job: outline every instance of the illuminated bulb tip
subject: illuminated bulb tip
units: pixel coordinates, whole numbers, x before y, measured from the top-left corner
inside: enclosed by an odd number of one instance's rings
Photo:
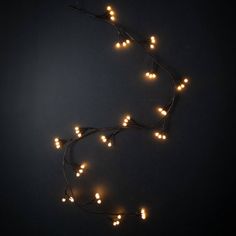
[[[188,83],[188,79],[186,77],[184,80],[184,83]]]
[[[107,6],[106,10],[107,9],[109,11],[113,10],[112,9],[112,7],[111,6]]]
[[[146,211],[143,207],[141,210],[141,217],[144,221],[146,218]]]
[[[55,138],[54,140],[55,142],[59,142],[59,138]]]
[[[128,43],[124,42],[122,43],[123,47],[126,47],[128,45],[126,44]]]
[[[157,138],[159,134],[159,132],[156,132],[155,135]]]
[[[117,218],[120,219],[123,217],[120,215],[118,215]]]
[[[149,77],[150,73],[148,72],[144,75],[147,77]]]
[[[116,226],[117,225],[116,222],[113,222],[113,226]]]
[[[179,85],[177,88],[178,91],[181,91],[182,89],[181,85],[180,87]]]
[[[159,133],[158,138],[161,139],[162,137],[161,133],[160,135]]]
[[[159,107],[161,108],[158,108],[158,111],[161,112],[163,111],[163,108]]]
[[[115,48],[120,48],[121,46],[121,45],[118,41],[115,46],[117,47]]]
[[[109,18],[113,21],[115,21],[116,20],[114,16],[112,16]]]
[[[99,199],[98,201],[97,199],[97,203],[100,204],[103,202]]]
[[[150,44],[150,49],[154,49],[155,47],[155,45],[154,44]]]
[[[181,88],[185,88],[185,85],[183,84],[181,84]]]
[[[81,173],[83,173],[83,169],[79,169],[79,173],[83,174]]]
[[[78,171],[76,174],[76,177],[80,177],[80,173]]]
[[[154,43],[156,43],[156,39],[155,36],[151,36],[150,38],[152,43],[156,44]]]
[[[116,224],[119,225],[121,223],[118,221],[116,221]]]
[[[166,140],[167,136],[166,138],[166,135],[163,135],[162,138],[164,140]]]
[[[112,147],[112,143],[110,141],[108,144],[108,147]]]
[[[130,40],[128,38],[126,41],[127,44],[130,44]]]
[[[76,131],[80,129],[79,128],[77,125],[75,128]]]
[[[130,114],[129,116],[128,114],[126,117],[127,120],[130,120],[131,118]]]
[[[108,13],[112,16],[116,15],[115,14],[115,12],[113,11],[111,11]]]
[[[95,196],[96,199],[100,199],[100,194],[98,193],[96,193]]]
[[[66,202],[66,198],[62,198],[62,200],[61,198],[62,202]]]
[[[125,127],[127,127],[127,123],[124,122],[122,125]]]
[[[86,168],[85,167],[85,164],[83,164],[79,167],[82,169]]]

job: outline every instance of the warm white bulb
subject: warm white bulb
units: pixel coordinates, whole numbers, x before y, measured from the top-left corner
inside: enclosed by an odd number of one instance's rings
[[[183,84],[181,84],[181,88],[185,88],[185,85]]]
[[[115,17],[113,16],[112,16],[109,18],[113,21],[115,21]]]
[[[76,177],[80,177],[80,173],[78,171],[76,174]]]
[[[66,202],[66,198],[62,198],[62,202]]]
[[[108,147],[111,147],[112,145],[112,143],[110,141],[108,144]]]
[[[111,16],[115,15],[115,12],[114,11],[110,11],[109,13]]]
[[[147,77],[149,77],[150,73],[148,72],[144,75]]]
[[[163,108],[159,107],[161,108],[158,108],[158,111],[161,112],[163,111]]]
[[[166,135],[163,135],[162,138],[164,140],[166,140],[167,136],[166,138]]]
[[[127,127],[127,123],[125,121],[122,125],[125,127]]]
[[[54,140],[55,142],[59,142],[59,138],[55,138]]]
[[[123,47],[126,47],[128,45],[126,44],[128,43],[124,42],[122,43]]]
[[[79,173],[83,174],[81,173],[83,173],[83,169],[79,169]]]
[[[83,164],[79,167],[82,169],[86,168],[85,167],[85,164]]]
[[[100,199],[100,194],[98,193],[96,193],[95,196],[96,199]]]
[[[127,114],[126,119],[130,120],[132,118],[130,117],[132,116],[128,115]]]
[[[156,132],[155,135],[157,138],[159,134],[159,132]]]
[[[113,226],[116,226],[117,225],[116,222],[113,222]]]
[[[141,217],[144,221],[146,218],[146,211],[143,207],[141,210]]]
[[[98,205],[99,204],[103,203],[102,202],[101,199],[97,200]]]
[[[130,44],[130,40],[128,38],[126,41],[127,44]]]
[[[116,44],[116,48],[120,48],[121,46],[121,45],[118,41]]]
[[[120,215],[118,215],[117,218],[120,219],[123,217]]]
[[[150,49],[155,49],[155,45],[154,44],[150,44]]]
[[[184,83],[188,83],[188,79],[186,77],[184,80]]]
[[[177,88],[178,91],[181,91],[182,89],[181,85],[180,87],[179,85]]]
[[[107,9],[109,11],[113,10],[112,9],[112,7],[111,6],[107,6],[106,10]]]
[[[162,113],[161,114],[164,116],[168,115],[166,114],[168,113],[164,110],[160,112]]]
[[[156,43],[156,39],[155,36],[151,36],[150,38],[152,43],[155,44]]]

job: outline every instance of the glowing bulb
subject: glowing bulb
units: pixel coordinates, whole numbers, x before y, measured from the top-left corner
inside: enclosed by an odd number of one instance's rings
[[[168,115],[166,114],[168,113],[164,110],[160,113],[164,116]]]
[[[180,85],[182,86],[180,87],[185,88],[185,85],[183,84]]]
[[[116,20],[114,16],[112,16],[109,18],[113,21],[115,21]]]
[[[78,171],[76,174],[76,177],[80,177],[80,173]]]
[[[66,198],[62,198],[62,202],[66,202]]]
[[[107,139],[104,135],[102,136],[101,137],[102,142],[105,142],[103,143],[107,142]]]
[[[116,222],[113,222],[113,226],[116,226],[117,225]]]
[[[83,164],[79,167],[82,169],[86,168],[85,167],[85,164]]]
[[[97,200],[98,205],[99,204],[103,203],[102,202],[101,199]]]
[[[154,44],[150,44],[150,49],[155,49],[155,45]]]
[[[116,224],[119,225],[121,223],[118,221],[116,221]]]
[[[81,173],[83,173],[83,169],[79,169],[79,173],[83,174]]]
[[[127,44],[130,44],[130,40],[128,38],[126,41]]]
[[[120,219],[123,217],[120,215],[118,215],[117,218]]]
[[[126,117],[127,120],[130,120],[131,118],[130,114],[129,116],[128,114]]]
[[[161,133],[160,135],[159,133],[158,138],[161,139],[162,137]]]
[[[127,123],[124,122],[122,125],[125,127],[127,127]]]
[[[72,196],[71,198],[70,196],[69,201],[74,202],[74,198]]]
[[[158,137],[159,136],[159,132],[155,132],[155,136]]]
[[[124,42],[122,43],[123,47],[126,47],[128,45],[126,44],[128,43]]]
[[[110,141],[108,144],[108,147],[112,147],[112,143]]]
[[[166,135],[163,135],[162,138],[164,140],[166,140],[167,136],[166,138]]]
[[[182,89],[181,85],[180,87],[179,85],[177,88],[178,91],[181,91]]]
[[[148,72],[144,75],[147,77],[149,77],[150,73]]]
[[[59,142],[59,138],[55,138],[54,140],[55,142]]]
[[[158,111],[161,112],[163,111],[163,108],[159,107],[161,108],[158,108]]]
[[[116,48],[120,48],[121,46],[121,45],[118,41],[116,44]]]
[[[115,15],[115,12],[114,11],[110,11],[109,13],[111,16]]]
[[[184,80],[184,83],[188,83],[188,79],[186,77]]]
[[[100,199],[100,194],[98,193],[96,193],[95,196],[96,199]]]

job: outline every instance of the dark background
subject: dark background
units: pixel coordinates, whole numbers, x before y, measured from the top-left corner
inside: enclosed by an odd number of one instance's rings
[[[165,144],[161,144],[153,139],[149,133],[130,133],[118,137],[117,146],[111,150],[104,148],[94,136],[83,141],[78,147],[75,159],[91,163],[89,169],[78,187],[81,198],[98,190],[103,191],[105,206],[113,206],[112,211],[122,206],[126,209],[136,209],[141,206],[146,206],[150,211],[149,219],[145,222],[132,218],[126,219],[119,228],[113,228],[110,222],[103,217],[87,215],[70,205],[63,205],[60,200],[65,186],[61,171],[61,154],[54,150],[52,139],[56,136],[68,137],[72,134],[74,125],[78,123],[85,126],[107,126],[117,124],[124,113],[130,112],[139,121],[154,122],[157,118],[153,111],[153,107],[166,101],[170,93],[168,80],[162,79],[152,84],[141,79],[149,59],[138,49],[132,48],[123,52],[114,51],[113,45],[117,38],[113,29],[107,24],[96,22],[66,7],[71,1],[42,0],[40,1],[1,1],[0,68],[1,135],[1,231],[8,230],[4,235],[10,235],[14,232],[24,235],[196,235],[230,235],[234,223],[230,215],[233,211],[232,197],[234,180],[232,161],[234,154],[229,151],[234,145],[231,141],[234,136],[233,125],[235,72],[233,61],[233,7],[217,1],[160,1],[148,0],[110,1],[117,10],[120,22],[145,36],[156,33],[160,39],[158,52],[163,61],[177,69],[181,74],[191,76],[191,85],[184,93],[174,114],[168,140]],[[97,12],[103,12],[107,1],[83,1],[88,8]]]

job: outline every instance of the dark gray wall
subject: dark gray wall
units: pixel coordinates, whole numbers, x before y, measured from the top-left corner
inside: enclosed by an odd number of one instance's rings
[[[91,162],[91,167],[79,188],[81,193],[92,192],[99,186],[106,190],[106,199],[116,206],[123,205],[127,208],[134,208],[144,203],[151,209],[149,218],[145,224],[130,218],[118,229],[113,229],[110,223],[103,218],[84,214],[77,209],[61,204],[60,199],[65,189],[61,171],[61,155],[53,149],[52,138],[56,135],[67,137],[71,135],[75,124],[102,126],[117,124],[124,112],[131,112],[138,120],[155,121],[156,118],[152,111],[153,106],[163,102],[168,96],[168,84],[161,80],[152,86],[141,78],[147,59],[140,51],[132,48],[126,52],[116,52],[112,47],[116,37],[115,32],[106,24],[98,23],[76,13],[66,7],[71,1],[6,1],[1,3],[1,51],[0,85],[1,119],[1,198],[2,228],[6,228],[9,232],[15,231],[24,235],[204,235],[220,235],[230,230],[230,222],[227,217],[231,210],[230,200],[232,191],[233,178],[228,145],[232,132],[231,119],[228,115],[233,113],[233,68],[230,61],[231,53],[230,29],[232,20],[230,6],[225,7],[215,1],[153,1],[111,1],[118,11],[121,22],[139,33],[146,35],[157,33],[160,39],[159,55],[163,60],[183,73],[192,76],[191,85],[181,99],[172,120],[172,124],[168,142],[162,145],[152,139],[149,133],[130,133],[120,137],[113,151],[105,149],[93,138],[89,138],[78,146],[77,158]],[[102,11],[107,1],[84,1],[87,7],[95,11]]]

